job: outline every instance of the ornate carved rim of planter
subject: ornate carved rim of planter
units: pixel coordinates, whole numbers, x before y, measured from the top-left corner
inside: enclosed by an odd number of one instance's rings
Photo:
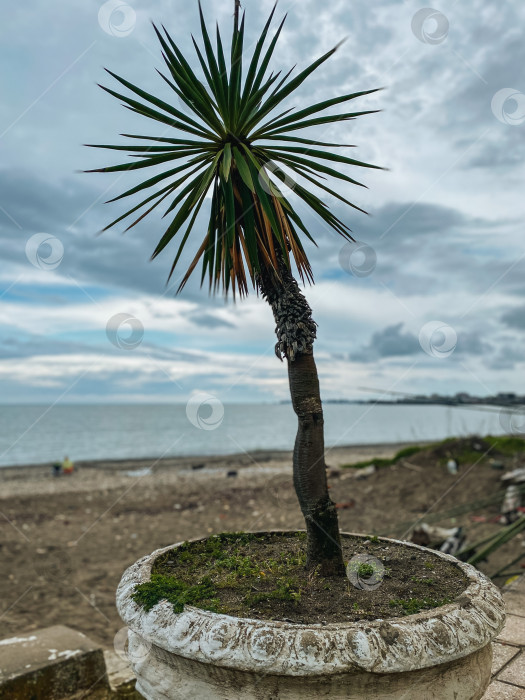
[[[383,620],[321,624],[301,624],[240,618],[209,612],[187,605],[182,613],[176,614],[168,601],[161,601],[149,613],[134,603],[131,597],[136,585],[149,580],[153,563],[159,555],[176,547],[179,543],[145,556],[126,570],[117,589],[117,609],[126,625],[148,642],[185,658],[237,670],[260,671],[267,674],[301,676],[327,675],[355,671],[393,673],[425,668],[462,658],[479,650],[491,642],[502,629],[505,619],[503,600],[496,586],[473,566],[460,562],[452,556],[438,552],[432,553],[458,566],[468,578],[467,588],[453,603],[406,617]],[[429,551],[415,544],[384,538],[379,539],[423,551]],[[366,537],[345,532],[343,536]]]

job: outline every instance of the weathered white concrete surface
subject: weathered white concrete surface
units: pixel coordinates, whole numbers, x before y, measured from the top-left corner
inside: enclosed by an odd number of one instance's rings
[[[437,609],[397,619],[322,625],[308,625],[234,618],[186,606],[182,613],[174,614],[172,605],[164,600],[147,613],[131,599],[136,584],[149,580],[152,564],[158,555],[172,548],[168,547],[143,558],[125,572],[117,591],[117,607],[122,618],[130,629],[130,651],[138,680],[137,687],[149,700],[177,699],[187,697],[218,698],[316,698],[323,693],[342,698],[382,697],[425,700],[451,697],[457,700],[479,700],[490,680],[491,652],[490,643],[502,629],[505,617],[501,595],[496,587],[479,571],[441,553],[434,554],[461,566],[469,581],[468,587],[455,602]]]
[[[73,697],[80,693],[90,692],[94,698],[109,689],[102,649],[81,633],[63,626],[55,626],[34,632],[29,635],[0,640],[0,700],[59,700]]]

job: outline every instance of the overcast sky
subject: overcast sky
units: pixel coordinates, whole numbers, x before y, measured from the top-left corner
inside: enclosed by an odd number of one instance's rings
[[[434,3],[357,0],[280,0],[276,18],[289,14],[272,66],[276,68],[303,67],[347,36],[345,44],[301,89],[287,106],[303,106],[344,93],[384,86],[388,89],[359,101],[362,109],[382,108],[383,112],[316,132],[321,138],[359,146],[347,152],[391,169],[358,173],[369,189],[336,186],[371,215],[367,217],[326,199],[363,245],[350,250],[316,218],[302,211],[320,248],[305,242],[317,283],[305,291],[319,326],[316,350],[324,398],[370,398],[357,387],[418,393],[467,391],[477,395],[506,391],[524,392],[525,258],[523,181],[525,156],[524,4],[516,2],[448,1]],[[148,260],[162,232],[160,218],[152,216],[123,237],[117,228],[97,237],[96,233],[120,213],[119,205],[103,203],[134,183],[132,174],[82,174],[77,171],[116,162],[108,153],[82,147],[82,143],[117,143],[121,132],[154,134],[156,130],[97,87],[96,83],[112,84],[104,66],[168,100],[171,92],[154,70],[163,65],[150,20],[162,22],[195,64],[190,34],[199,32],[195,0],[65,1],[26,0],[22,3],[4,3],[0,12],[0,43],[2,55],[0,121],[0,402],[184,401],[195,392],[210,392],[224,401],[274,401],[288,397],[286,367],[274,357],[274,323],[269,309],[255,294],[236,304],[199,288],[199,274],[178,298],[165,283],[174,252],[170,247],[153,263]],[[245,0],[248,30],[246,58],[273,3],[268,0]],[[233,0],[202,0],[209,26],[217,18],[226,36],[231,30]],[[192,254],[203,238],[197,227]]]

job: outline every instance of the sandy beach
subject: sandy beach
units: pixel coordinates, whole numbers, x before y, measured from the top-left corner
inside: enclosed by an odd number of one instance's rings
[[[52,477],[50,466],[31,466],[0,469],[0,553],[3,575],[0,581],[0,638],[60,623],[72,626],[109,647],[122,625],[115,610],[114,593],[123,570],[141,556],[174,542],[224,531],[303,527],[303,521],[292,486],[290,452],[265,452],[219,457],[88,462],[77,463],[73,476]],[[429,511],[441,511],[481,498],[500,488],[499,473],[482,464],[468,472],[450,475],[441,464],[392,465],[364,478],[356,478],[357,470],[338,470],[342,465],[374,458],[392,457],[403,445],[341,447],[329,450],[326,458],[332,497],[339,507],[341,529],[346,531],[401,535],[407,523],[415,522]],[[439,523],[444,526],[469,523],[468,516]],[[474,539],[496,526],[477,526]],[[512,557],[503,551],[503,563]],[[498,513],[493,507],[481,512]],[[499,563],[497,558],[489,563],[493,567]]]

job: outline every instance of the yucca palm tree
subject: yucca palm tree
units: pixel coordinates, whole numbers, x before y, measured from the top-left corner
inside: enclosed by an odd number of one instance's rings
[[[349,229],[311,189],[313,185],[358,211],[364,211],[328,186],[326,176],[356,185],[362,184],[342,172],[341,166],[378,167],[332,152],[342,145],[307,138],[297,133],[307,128],[344,122],[378,110],[355,111],[319,117],[323,111],[376,91],[370,90],[335,97],[302,109],[291,108],[275,113],[289,96],[338,49],[334,47],[295,77],[267,71],[286,16],[266,47],[275,6],[255,46],[245,76],[243,72],[245,16],[239,21],[239,0],[235,0],[234,24],[229,68],[218,27],[213,47],[199,3],[203,48],[192,38],[204,79],[200,80],[165,28],[154,27],[170,75],[160,74],[178,99],[169,103],[108,71],[133,97],[102,87],[131,110],[164,127],[161,136],[122,135],[130,139],[144,142],[140,145],[95,146],[126,151],[139,160],[88,172],[118,172],[163,165],[165,170],[124,192],[111,202],[154,188],[154,192],[110,224],[105,230],[147,206],[127,231],[166,199],[170,202],[165,214],[173,217],[153,253],[153,259],[178,235],[180,240],[169,276],[174,272],[207,196],[211,192],[209,221],[195,256],[183,276],[178,291],[183,288],[198,262],[202,260],[201,285],[206,277],[211,291],[237,292],[242,296],[248,293],[249,283],[270,303],[276,322],[276,355],[287,360],[292,403],[299,422],[293,457],[294,484],[308,532],[307,566],[326,576],[344,574],[336,509],[328,494],[324,456],[323,414],[313,350],[316,328],[310,308],[293,275],[292,260],[302,282],[314,280],[300,234],[315,244],[301,217],[295,202],[304,204],[346,240],[353,240]],[[293,202],[285,196],[278,182],[289,181],[279,164],[294,172]]]

